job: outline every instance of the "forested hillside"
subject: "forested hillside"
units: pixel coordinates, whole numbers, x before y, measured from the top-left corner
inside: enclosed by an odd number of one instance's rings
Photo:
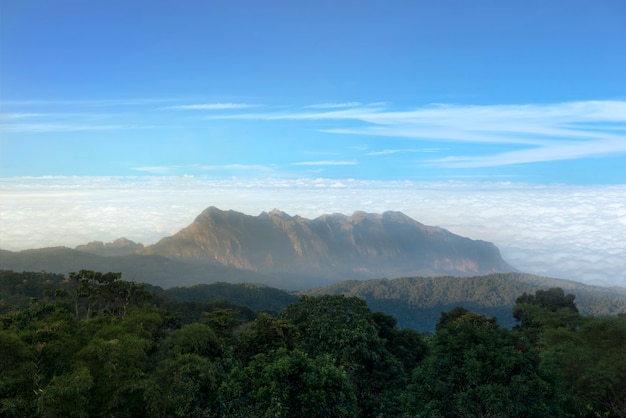
[[[575,295],[579,309],[584,315],[615,315],[626,312],[626,289],[596,287],[569,281],[553,279],[521,273],[511,273],[472,277],[419,277],[388,280],[348,281],[325,287],[311,289],[301,293],[312,296],[325,294],[355,296],[365,300],[370,309],[383,312],[396,318],[399,327],[432,332],[442,312],[461,306],[481,314],[496,318],[499,325],[510,328],[516,324],[511,312],[517,297],[523,293],[533,293],[538,290],[553,287],[560,287]],[[155,295],[159,304],[186,304],[189,310],[197,310],[207,303],[226,302],[258,312],[278,313],[297,300],[296,294],[270,287],[246,283],[237,284],[217,282],[212,284],[165,288],[142,283],[143,290]],[[73,294],[76,284],[63,275],[43,272],[26,272],[20,273],[0,270],[0,314],[14,307],[27,308],[32,298],[50,300],[57,292]]]
[[[626,358],[622,355],[626,340],[626,316],[595,317],[579,314],[574,297],[556,288],[518,296],[513,311],[518,325],[512,330],[498,326],[495,320],[460,307],[441,314],[434,333],[426,337],[416,331],[398,328],[394,317],[370,310],[361,298],[338,296],[303,296],[277,314],[261,313],[223,301],[173,301],[146,291],[145,286],[121,280],[119,274],[82,271],[65,278],[37,273],[49,287],[55,280],[74,284],[70,292],[63,288],[30,299],[26,307],[13,307],[0,316],[0,415],[8,417],[174,417],[427,417],[486,416],[531,417],[563,416],[586,417],[605,416],[626,417]],[[10,281],[23,292],[31,291],[35,278],[13,273]]]
[[[173,287],[165,290],[160,287],[142,283],[141,288],[144,293],[149,293],[153,302],[159,305],[172,305],[185,304],[189,306],[205,304],[209,302],[226,302],[260,312],[278,312],[282,310],[289,304],[297,301],[298,297],[292,293],[265,286],[246,283],[234,284],[218,282],[212,284],[187,287]],[[43,272],[16,272],[12,271],[0,270],[0,313],[5,313],[14,308],[26,308],[32,303],[41,299],[45,302],[52,300],[59,295],[68,295],[76,293],[77,281],[63,275]]]
[[[533,293],[538,290],[553,287],[560,287],[575,295],[578,307],[584,315],[614,315],[626,312],[626,289],[591,286],[570,281],[554,279],[521,273],[502,273],[471,277],[420,277],[358,281],[347,281],[324,287],[311,289],[303,293],[309,295],[337,295],[354,296],[364,299],[371,309],[382,311],[395,317],[398,321],[399,326],[424,331],[433,331],[441,312],[462,306],[475,312],[496,318],[501,326],[512,327],[515,323],[511,311],[517,297],[523,293]]]
[[[297,301],[298,297],[294,294],[270,287],[245,283],[241,284],[232,284],[219,282],[217,283],[202,285],[196,285],[189,287],[173,287],[166,290],[165,295],[170,298],[177,301],[200,302],[211,300],[225,300],[238,305],[245,306],[256,311],[280,312],[288,305]]]

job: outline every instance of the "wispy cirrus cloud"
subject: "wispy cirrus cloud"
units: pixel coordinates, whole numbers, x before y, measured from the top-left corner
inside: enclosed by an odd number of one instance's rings
[[[157,127],[153,125],[139,125],[97,124],[46,123],[35,123],[21,124],[9,123],[0,125],[0,129],[9,132],[36,133],[70,132],[93,131],[106,131],[129,130],[136,130],[153,129]]]
[[[0,115],[0,121],[10,121],[22,119],[31,118],[40,116],[40,114],[36,113],[3,113],[1,114]]]
[[[373,104],[368,106],[327,110],[315,108],[314,109],[318,111],[300,110],[251,113],[242,113],[218,114],[205,116],[205,119],[212,120],[264,120],[268,121],[279,120],[363,120],[366,115],[370,113],[382,112],[384,108],[382,104]]]
[[[151,105],[159,103],[164,103],[181,100],[183,99],[163,98],[129,98],[125,99],[43,99],[17,100],[4,100],[0,102],[0,106],[7,107],[26,107],[35,106],[39,107],[44,106],[76,106],[99,107],[136,106]]]
[[[450,155],[444,158],[431,160],[429,164],[450,167],[466,167],[493,166],[585,158],[626,153],[626,101],[585,101],[548,104],[500,105],[468,105],[436,104],[409,110],[394,109],[383,103],[365,106],[343,107],[322,106],[312,107],[320,111],[298,109],[291,111],[255,113],[242,113],[206,116],[208,119],[287,120],[329,120],[341,125],[344,120],[347,126],[320,129],[324,133],[393,137],[447,143],[457,142],[508,145],[518,148],[509,151],[477,156],[460,156]],[[362,126],[355,126],[355,122],[360,122]]]
[[[342,103],[323,103],[315,104],[304,106],[304,108],[323,109],[333,109],[351,107],[356,107],[361,105],[361,103],[359,102],[346,102]]]
[[[177,171],[181,166],[140,166],[138,167],[133,167],[132,170],[141,172],[145,173],[156,174],[171,174]]]
[[[444,168],[474,168],[603,157],[626,153],[626,101],[614,100],[569,102],[545,104],[470,105],[448,104],[434,104],[413,108],[400,108],[384,102],[364,103],[355,101],[318,103],[305,106],[286,106],[266,107],[241,101],[198,101],[194,103],[189,99],[121,99],[117,100],[74,100],[2,102],[7,111],[0,115],[0,129],[9,133],[37,133],[140,130],[189,125],[190,129],[203,129],[202,120],[281,121],[305,121],[306,128],[333,135],[354,135],[381,139],[381,143],[391,138],[423,142],[424,147],[387,145],[381,150],[370,143],[368,156],[438,151],[443,154],[429,160],[421,159],[419,164]],[[158,112],[163,109],[198,111],[207,111],[203,114],[185,113],[186,120],[177,119],[177,112]],[[89,106],[109,106],[107,114],[89,112]],[[469,150],[468,146],[456,147],[454,143],[488,145]],[[44,105],[50,105],[54,110],[39,108]],[[154,107],[161,103],[165,107]]]
[[[247,172],[245,171],[268,172],[272,171],[275,169],[273,166],[257,164],[224,164],[220,165],[198,165],[190,166],[196,169],[202,171],[229,171],[233,170]]]
[[[379,151],[374,151],[368,152],[364,155],[370,156],[389,155],[404,153],[430,153],[439,152],[447,150],[447,148],[420,148],[418,149],[387,149]]]
[[[626,153],[626,137],[613,139],[588,141],[549,143],[539,147],[489,155],[471,156],[453,156],[431,160],[430,164],[451,168],[491,167],[514,164],[519,164],[587,158],[594,158],[614,155],[620,153]]]
[[[146,104],[152,107],[157,103],[161,103],[167,99],[90,99],[68,100],[36,100],[0,101],[0,107],[11,111],[0,115],[0,129],[5,132],[14,133],[40,133],[118,131],[130,131],[152,129],[163,126],[155,124],[146,118]]]
[[[162,174],[191,173],[199,173],[211,171],[223,171],[252,172],[265,173],[273,171],[275,169],[273,166],[257,164],[242,164],[234,163],[232,164],[211,165],[199,164],[175,165],[147,166],[141,166],[133,167],[132,170],[151,174]]]
[[[291,165],[300,166],[338,166],[355,165],[358,163],[354,161],[343,161],[325,160],[320,161],[311,161],[297,162],[291,163]]]
[[[168,109],[177,110],[226,110],[243,109],[259,107],[262,106],[257,104],[239,103],[205,103],[201,104],[197,104],[177,105],[162,107],[158,109],[164,110]]]

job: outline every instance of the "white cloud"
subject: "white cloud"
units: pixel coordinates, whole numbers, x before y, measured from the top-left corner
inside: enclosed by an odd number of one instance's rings
[[[127,130],[134,130],[153,129],[157,126],[145,125],[119,125],[115,124],[109,125],[72,124],[49,123],[33,123],[29,124],[6,124],[0,125],[0,130],[4,130],[8,132],[22,132],[39,133],[62,132],[100,131]]]
[[[445,151],[447,148],[422,148],[418,149],[390,149],[378,151],[374,151],[366,153],[365,155],[372,156],[385,155],[389,155],[401,153],[432,153],[436,152]]]
[[[272,166],[263,165],[255,164],[224,164],[222,165],[196,165],[188,167],[191,169],[197,169],[201,171],[222,171],[227,170],[250,171],[266,172],[273,171],[275,168]]]
[[[565,142],[551,143],[538,148],[532,148],[485,156],[446,157],[429,161],[434,165],[453,168],[484,167],[489,167],[516,164],[574,159],[580,158],[597,157],[626,153],[626,137],[609,140],[586,141],[576,142],[571,141]]]
[[[272,166],[253,164],[231,164],[213,165],[192,164],[188,165],[155,166],[147,166],[133,167],[132,170],[146,173],[157,174],[169,174],[171,175],[180,172],[227,171],[233,171],[231,170],[242,171],[270,172],[276,169]]]
[[[205,208],[212,205],[224,209],[231,209],[252,215],[278,208],[290,214],[313,218],[326,213],[351,213],[357,210],[379,213],[388,210],[398,210],[425,224],[441,226],[461,235],[494,242],[511,265],[523,271],[585,282],[626,286],[626,198],[626,185],[602,186],[533,185],[514,183],[443,182],[439,183],[419,183],[407,181],[363,181],[359,180],[238,178],[226,180],[212,180],[196,177],[142,177],[131,178],[87,177],[16,178],[0,179],[0,248],[12,250],[57,245],[75,246],[93,240],[111,241],[122,236],[147,244],[174,233],[186,226]]]
[[[101,107],[133,106],[152,105],[159,103],[176,101],[182,99],[164,98],[137,98],[133,99],[99,99],[57,100],[34,99],[28,100],[13,100],[0,102],[0,105],[7,107],[42,106],[78,106]]]
[[[328,160],[324,160],[322,161],[313,161],[297,162],[291,163],[291,165],[302,166],[333,166],[352,165],[356,165],[357,163],[353,161],[338,161]]]
[[[549,104],[468,106],[464,105],[435,105],[409,110],[391,110],[384,104],[335,109],[330,106],[317,106],[327,111],[314,112],[298,110],[287,112],[244,113],[208,116],[209,119],[286,120],[318,120],[349,121],[351,126],[321,129],[325,133],[396,137],[418,140],[518,145],[526,148],[506,153],[467,157],[449,156],[443,159],[431,160],[432,164],[447,167],[471,167],[503,165],[595,157],[626,152],[626,101],[586,101]],[[354,126],[355,121],[363,123],[359,128]]]
[[[260,107],[260,105],[251,104],[243,103],[206,103],[204,104],[178,105],[159,108],[162,109],[193,110],[219,110],[242,109]]]
[[[338,110],[312,112],[310,111],[294,111],[250,113],[221,114],[206,116],[205,119],[214,120],[228,119],[237,120],[322,120],[326,119],[333,120],[359,120],[368,114],[384,108],[380,107],[350,108]]]
[[[349,107],[354,107],[359,106],[362,104],[358,102],[346,102],[344,103],[323,103],[304,106],[304,108],[328,109],[344,108]]]
[[[172,173],[176,171],[181,167],[177,166],[143,166],[141,167],[136,167],[132,168],[132,170],[142,172],[156,174],[165,174]]]
[[[2,113],[4,114],[0,114],[0,121],[8,121],[18,119],[30,118],[40,116],[40,114],[34,113]]]

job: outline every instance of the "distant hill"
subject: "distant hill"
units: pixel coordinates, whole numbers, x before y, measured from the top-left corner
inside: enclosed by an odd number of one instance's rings
[[[575,302],[581,313],[588,315],[613,315],[626,312],[626,288],[608,288],[586,285],[570,281],[554,279],[520,273],[507,273],[472,277],[422,277],[400,278],[392,280],[382,279],[359,281],[346,281],[328,286],[308,290],[302,293],[309,295],[320,295],[324,294],[354,296],[364,299],[372,310],[385,312],[396,317],[400,327],[416,329],[422,331],[433,331],[442,311],[446,312],[458,306],[496,318],[501,325],[511,327],[514,323],[511,313],[515,300],[524,293],[533,294],[537,290],[560,286],[565,292],[576,295]]]
[[[113,256],[120,256],[138,254],[142,252],[144,248],[143,244],[134,242],[134,241],[124,238],[120,238],[111,243],[104,243],[101,241],[94,241],[87,244],[75,247],[75,250],[108,257]]]
[[[188,314],[198,310],[198,318],[207,307],[220,307],[220,303],[225,303],[247,308],[254,312],[266,312],[277,313],[281,311],[288,305],[298,300],[298,295],[270,287],[248,283],[232,284],[221,282],[217,282],[206,285],[196,285],[189,287],[174,287],[166,290],[154,285],[144,284],[145,289],[156,297],[153,301],[158,304],[167,306],[176,311],[185,310]],[[17,272],[0,269],[0,315],[16,308],[27,308],[32,298],[45,300],[51,296],[45,296],[46,291],[53,296],[58,289],[65,289],[70,295],[74,294],[75,284],[67,279],[64,275],[41,272]]]
[[[515,300],[524,293],[533,294],[539,289],[559,287],[576,296],[575,303],[582,314],[600,316],[626,313],[626,289],[589,286],[574,282],[518,273],[469,277],[421,277],[342,282],[329,286],[310,289],[300,293],[307,295],[340,294],[359,297],[365,300],[372,311],[381,311],[397,318],[400,328],[409,328],[421,331],[433,331],[443,312],[448,312],[458,306],[496,318],[502,326],[511,327],[515,324],[511,312]],[[280,312],[288,305],[298,300],[298,295],[270,287],[247,283],[233,284],[219,282],[186,287],[180,286],[165,289],[147,285],[147,289],[165,303],[172,302],[188,313],[196,311],[198,317],[212,303],[226,302],[258,312],[263,311]],[[40,272],[16,272],[0,270],[0,313],[8,311],[13,307],[27,307],[31,297],[42,298],[44,289],[51,290],[53,295],[56,288],[71,286],[62,275]]]
[[[163,295],[173,300],[181,302],[194,302],[217,301],[224,300],[239,306],[244,306],[256,312],[264,311],[268,311],[276,313],[282,311],[287,305],[297,302],[299,298],[297,295],[274,288],[246,283],[240,284],[232,284],[221,282],[216,283],[195,285],[190,287],[174,287],[166,290]]]
[[[244,282],[262,284],[278,287],[285,285],[284,281],[251,271],[238,269],[217,264],[185,262],[154,255],[133,255],[105,257],[64,247],[46,248],[13,252],[0,250],[0,269],[18,271],[44,271],[52,273],[65,274],[78,271],[83,269],[104,272],[121,272],[124,279],[168,288],[174,286],[190,286],[196,284],[218,282],[240,283]]]
[[[293,288],[302,288],[312,281],[329,283],[348,278],[362,279],[386,276],[393,277],[412,275],[447,275],[462,276],[515,270],[501,258],[499,250],[491,243],[473,240],[456,235],[444,229],[424,225],[399,212],[387,212],[380,214],[357,212],[350,216],[338,214],[326,215],[311,220],[276,210],[255,217],[232,211],[223,211],[211,206],[199,215],[193,223],[176,234],[144,249],[143,254],[155,255],[183,261],[210,262],[299,281]]]

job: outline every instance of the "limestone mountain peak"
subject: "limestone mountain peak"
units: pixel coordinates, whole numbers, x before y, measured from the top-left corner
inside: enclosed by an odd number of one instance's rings
[[[146,248],[145,253],[194,262],[211,262],[266,274],[283,276],[314,277],[320,280],[330,280],[352,278],[397,277],[411,275],[470,275],[514,270],[501,259],[499,251],[493,244],[462,237],[440,228],[426,226],[399,212],[388,211],[381,214],[356,211],[351,215],[338,214],[324,215],[311,220],[276,209],[253,216],[234,211],[223,211],[215,207],[209,207],[190,225],[174,235]]]

